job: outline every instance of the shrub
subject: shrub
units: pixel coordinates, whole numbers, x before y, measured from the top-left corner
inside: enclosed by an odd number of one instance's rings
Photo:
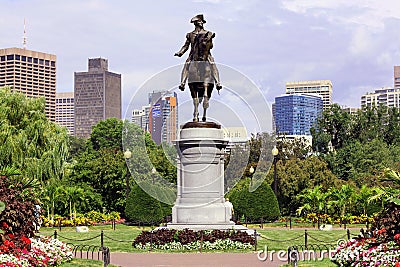
[[[387,234],[388,240],[393,240],[393,239],[395,235],[400,233],[400,206],[392,202],[387,203],[384,208],[375,218],[375,220],[372,226],[373,228],[378,229],[385,229]]]
[[[161,223],[165,215],[163,211],[164,209],[161,203],[146,193],[140,186],[135,183],[132,187],[126,202],[125,213],[127,221],[137,223],[153,224],[154,225]]]
[[[11,185],[8,180],[7,176],[0,176],[0,201],[5,204],[4,210],[0,214],[0,234],[0,250],[6,250],[13,251],[19,248],[29,248],[29,242],[27,242],[27,238],[34,236],[35,227],[34,223],[38,224],[39,217],[37,216],[39,212],[34,208],[38,203],[34,198],[34,196],[32,192],[28,190],[23,190],[23,186],[21,184]]]
[[[274,220],[278,218],[280,213],[279,206],[277,199],[269,184],[263,182],[254,192],[249,192],[250,179],[242,179],[227,195],[232,203],[234,208],[234,212],[239,216],[243,215],[251,221],[270,221]]]

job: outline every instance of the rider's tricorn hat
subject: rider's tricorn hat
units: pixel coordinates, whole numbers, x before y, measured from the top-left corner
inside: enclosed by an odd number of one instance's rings
[[[195,21],[199,21],[200,19],[203,23],[207,23],[206,22],[204,19],[203,14],[199,14],[195,16],[191,19],[191,21],[189,22],[194,23]]]

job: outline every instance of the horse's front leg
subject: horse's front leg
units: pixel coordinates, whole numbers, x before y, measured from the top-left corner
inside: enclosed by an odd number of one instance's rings
[[[203,110],[203,114],[202,121],[205,122],[206,120],[206,118],[207,110],[209,106],[209,102],[213,88],[213,84],[204,84],[205,91],[204,92]]]

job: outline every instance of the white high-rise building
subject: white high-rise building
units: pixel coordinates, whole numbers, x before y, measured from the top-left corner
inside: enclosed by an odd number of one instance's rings
[[[74,93],[72,92],[59,92],[61,93],[56,93],[56,117],[55,119],[57,124],[61,126],[66,127],[70,135],[74,135]]]
[[[286,83],[286,94],[318,94],[322,96],[323,100],[323,108],[326,109],[332,104],[332,94],[333,86],[331,81],[329,80],[315,80],[311,81],[289,82]]]
[[[390,107],[394,107],[399,108],[400,106],[400,88],[396,88],[382,87],[384,88],[377,89],[373,92],[367,93],[361,96],[361,106],[369,106],[369,107],[374,105],[377,106],[382,105]]]

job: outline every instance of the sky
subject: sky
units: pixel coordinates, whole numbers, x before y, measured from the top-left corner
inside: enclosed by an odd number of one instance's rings
[[[73,91],[74,72],[87,71],[87,58],[102,57],[108,59],[110,71],[122,73],[123,112],[135,105],[146,104],[147,99],[143,96],[143,103],[131,102],[139,89],[157,74],[184,62],[187,54],[180,58],[172,56],[183,46],[186,33],[194,29],[189,21],[195,14],[204,14],[206,22],[205,28],[216,33],[212,52],[216,62],[235,70],[255,84],[269,104],[277,97],[285,92],[285,83],[291,81],[318,80],[331,80],[333,84],[333,101],[345,106],[359,107],[361,94],[386,86],[393,87],[393,66],[400,65],[400,0],[279,0],[241,0],[237,1],[207,0],[132,1],[82,0],[56,1],[50,0],[1,0],[0,33],[0,48],[22,47],[24,17],[26,21],[27,49],[55,54],[57,58],[57,92]],[[219,103],[224,102],[223,89],[219,99]],[[176,88],[180,77],[176,77]],[[222,74],[222,84],[226,83]]]

